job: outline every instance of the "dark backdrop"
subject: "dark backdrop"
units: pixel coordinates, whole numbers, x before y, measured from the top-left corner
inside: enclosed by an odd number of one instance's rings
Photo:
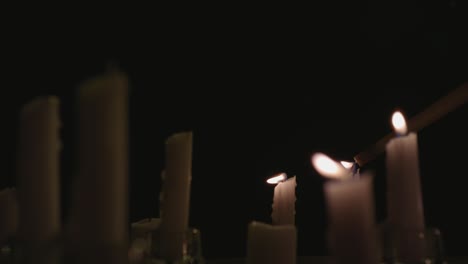
[[[53,41],[41,28],[35,29],[23,39],[10,39],[5,42],[12,45],[5,52],[7,70],[3,79],[2,126],[2,187],[15,185],[14,157],[18,111],[23,104],[38,95],[55,94],[62,99],[63,139],[62,171],[64,219],[66,219],[71,175],[73,170],[75,125],[74,107],[75,89],[80,82],[103,72],[108,61],[116,61],[128,74],[131,82],[130,105],[130,222],[158,214],[158,195],[161,184],[159,175],[164,163],[164,140],[173,133],[185,130],[194,130],[193,172],[190,225],[202,229],[204,255],[209,258],[243,256],[245,252],[246,226],[252,220],[270,221],[273,187],[265,184],[267,178],[280,170],[297,176],[297,221],[300,255],[327,255],[324,238],[326,220],[322,189],[323,181],[311,167],[309,160],[312,152],[321,151],[337,158],[350,160],[357,153],[391,131],[389,117],[398,106],[410,118],[436,100],[467,80],[466,3],[451,1],[396,1],[386,4],[382,1],[320,4],[314,7],[275,8],[252,7],[222,8],[217,12],[195,13],[189,17],[169,16],[141,29],[146,22],[130,27],[126,15],[116,15],[126,23],[102,27],[92,24],[93,32],[75,27],[54,31]],[[467,217],[465,213],[466,191],[467,105],[419,132],[421,174],[427,224],[442,229],[449,255],[466,255]],[[378,222],[385,218],[385,171],[383,155],[362,169],[374,170]]]

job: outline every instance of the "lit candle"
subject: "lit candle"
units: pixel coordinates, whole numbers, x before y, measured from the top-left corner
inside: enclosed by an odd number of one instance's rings
[[[353,178],[347,169],[324,154],[317,153],[312,156],[312,163],[315,169],[324,177],[335,179],[336,180],[325,183],[324,189],[328,212],[329,224],[329,246],[334,255],[339,263],[349,263],[372,264],[379,263],[379,256],[377,242],[377,236],[374,215],[374,202],[372,186],[372,181],[373,175],[365,173],[361,178]]]
[[[74,183],[74,197],[70,223],[72,242],[79,243],[78,247],[120,247],[128,245],[128,112],[128,80],[126,74],[114,71],[87,81],[80,86],[78,92],[78,126],[79,130],[78,159],[78,173]]]
[[[403,235],[406,231],[414,236],[395,238],[401,241],[395,242],[398,246],[398,254],[405,259],[410,260],[420,261],[422,257],[422,250],[417,238],[417,232],[423,232],[425,227],[420,180],[418,151],[417,134],[413,132],[409,133],[407,127],[405,119],[401,112],[396,111],[392,116],[392,125],[398,137],[391,139],[386,146],[387,191],[387,198],[388,222],[393,230],[393,234],[399,233]]]
[[[163,182],[161,202],[161,206],[160,251],[160,255],[167,260],[176,260],[182,258],[184,235],[188,229],[190,200],[190,194],[192,171],[192,132],[182,132],[171,136],[166,142],[166,165],[163,174]]]
[[[60,197],[59,158],[60,150],[59,131],[60,127],[59,108],[59,99],[54,96],[37,98],[24,106],[20,115],[19,141],[17,167],[18,175],[18,187],[17,191],[20,214],[18,230],[18,239],[25,243],[39,246],[57,239],[61,229],[60,212]]]
[[[261,264],[265,263],[272,264],[295,264],[296,262],[297,251],[296,247],[297,241],[297,231],[295,225],[271,225],[264,223],[253,221],[248,225],[247,246],[247,264]]]
[[[286,173],[282,173],[267,180],[268,183],[273,184],[277,184],[275,187],[272,208],[272,221],[274,225],[295,225],[295,206],[296,198],[295,194],[296,184],[296,176],[292,177],[286,180]]]
[[[341,165],[347,169],[348,169],[352,176],[352,177],[359,178],[360,176],[359,168],[357,164],[358,163],[346,161],[340,161]]]
[[[18,206],[16,194],[16,189],[5,189],[0,192],[0,248],[11,238],[16,234],[18,223]]]

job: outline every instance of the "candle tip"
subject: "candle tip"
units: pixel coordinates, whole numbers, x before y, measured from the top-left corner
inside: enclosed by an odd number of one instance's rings
[[[408,129],[407,128],[406,121],[403,115],[400,111],[397,111],[393,113],[391,122],[396,134],[398,135],[402,135],[406,134]]]
[[[281,173],[272,177],[267,180],[267,183],[272,184],[277,184],[285,180],[286,180],[287,176],[286,173]]]

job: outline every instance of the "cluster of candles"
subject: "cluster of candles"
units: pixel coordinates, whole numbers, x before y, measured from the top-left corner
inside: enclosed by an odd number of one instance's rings
[[[63,229],[60,220],[60,183],[59,179],[60,133],[59,99],[53,96],[37,98],[23,107],[21,111],[18,156],[18,190],[6,189],[0,193],[0,243],[4,244],[8,238],[14,235],[24,245],[40,248],[62,237],[74,249],[104,248],[113,247],[129,248],[128,223],[128,80],[125,74],[115,71],[85,82],[79,87],[78,106],[79,141],[78,170],[74,178],[72,203],[69,223]],[[311,163],[317,172],[328,179],[324,187],[329,223],[328,243],[331,250],[341,263],[375,264],[380,262],[380,253],[374,216],[373,173],[367,171],[360,174],[355,163],[336,161],[322,153],[314,153],[311,158]],[[181,258],[184,241],[183,233],[188,230],[192,165],[192,132],[183,132],[170,136],[166,142],[166,164],[162,173],[163,187],[160,196],[160,218],[136,223],[131,227],[136,230],[140,228],[143,233],[158,230],[160,243],[159,254],[168,261]],[[415,132],[408,133],[406,122],[401,112],[395,112],[391,118],[396,136],[386,144],[388,223],[393,230],[423,231],[425,227],[420,182],[417,137]],[[248,225],[247,250],[247,263],[296,263],[297,231],[295,225],[296,177],[287,178],[286,174],[280,174],[267,181],[275,185],[272,209],[272,224],[253,221]],[[417,241],[397,236],[398,252],[408,260],[420,260],[423,254]]]
[[[314,153],[311,158],[312,165],[319,174],[328,179],[324,186],[324,190],[328,216],[328,246],[338,263],[348,263],[375,264],[380,262],[382,258],[377,226],[374,219],[375,213],[373,191],[373,172],[360,173],[355,163],[345,161],[337,162],[323,153]],[[396,136],[387,143],[386,148],[388,225],[395,234],[403,234],[393,238],[400,258],[410,261],[421,261],[424,257],[423,246],[417,236],[413,237],[406,236],[404,232],[424,232],[424,218],[421,191],[419,169],[417,137],[416,132],[408,133],[406,122],[401,112],[397,111],[392,115],[392,122]],[[255,221],[251,222],[248,227],[247,264],[262,263],[272,263],[276,264],[296,263],[296,247],[297,241],[295,223],[295,195],[296,181],[295,177],[289,178],[284,173],[266,180],[271,184],[278,184],[275,188],[272,209],[272,224],[262,223]]]

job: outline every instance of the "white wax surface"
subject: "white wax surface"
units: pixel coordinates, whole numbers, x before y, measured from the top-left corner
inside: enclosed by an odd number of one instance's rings
[[[59,99],[53,96],[37,98],[23,107],[20,117],[19,142],[17,165],[18,179],[17,190],[20,213],[18,232],[18,239],[27,243],[39,243],[54,239],[59,235],[61,227],[60,214],[60,192],[59,159],[60,148],[59,133],[60,126],[59,107]]]
[[[78,152],[78,173],[74,182],[74,196],[70,227],[73,241],[85,246],[98,245],[128,245],[128,108],[128,82],[126,74],[115,72],[89,80],[79,87],[78,114],[78,129],[79,133]]]
[[[248,225],[247,248],[247,264],[262,264],[266,263],[271,264],[295,264],[297,256],[297,231],[295,225],[280,225],[276,226],[254,221]]]
[[[324,188],[328,214],[329,222],[329,234],[328,241],[331,252],[336,256],[339,263],[349,263],[376,264],[379,260],[379,255],[378,251],[374,209],[374,202],[372,180],[372,176],[364,173],[359,179],[352,178],[340,181],[330,181],[325,184]]]
[[[140,236],[144,236],[146,233],[154,231],[158,229],[162,220],[159,218],[151,218],[149,219],[143,219],[137,222],[135,222],[131,224],[132,236],[135,237]]]
[[[425,225],[420,178],[417,133],[410,133],[410,134],[392,139],[386,146],[387,187],[387,217],[389,225],[395,231],[392,231],[396,243],[399,256],[406,261],[414,262],[421,261],[424,257],[424,252],[423,245],[417,234],[425,230]]]
[[[387,200],[388,220],[390,224],[406,229],[419,230],[423,230],[425,226],[424,223],[424,216],[420,180],[417,136],[414,132],[410,134],[392,139],[386,146],[387,192]]]
[[[274,194],[272,208],[272,221],[274,225],[295,225],[295,207],[296,197],[295,193],[296,187],[296,176],[290,178],[283,182],[278,183],[274,190]]]
[[[174,260],[181,257],[183,244],[183,236],[188,229],[189,214],[190,206],[190,194],[192,170],[192,132],[183,132],[171,136],[166,142],[166,163],[162,190],[161,213],[161,226],[160,230],[161,240],[161,255],[168,259]]]

